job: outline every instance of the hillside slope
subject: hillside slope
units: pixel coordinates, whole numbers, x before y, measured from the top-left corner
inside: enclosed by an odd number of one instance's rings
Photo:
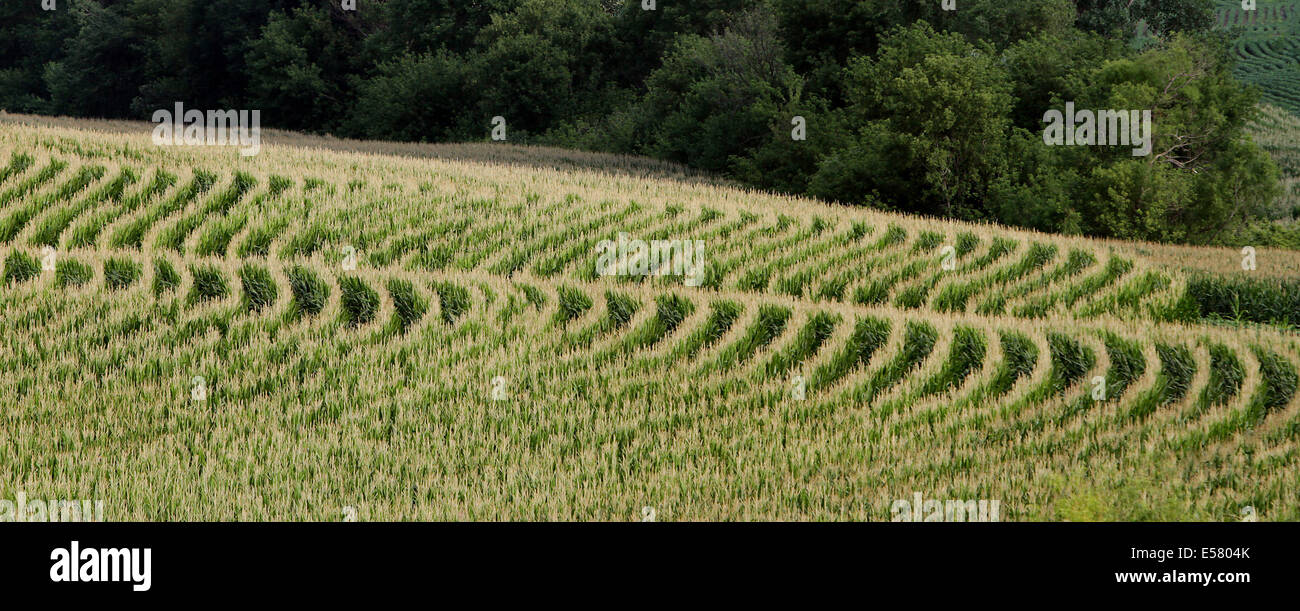
[[[1104,242],[888,214],[748,191],[655,169],[626,171],[642,161],[586,157],[555,170],[539,151],[502,150],[478,160],[313,149],[310,139],[264,143],[262,155],[246,159],[229,147],[153,147],[145,129],[125,126],[93,131],[9,117],[0,131],[0,255],[4,263],[0,397],[7,407],[0,431],[0,484],[67,498],[106,498],[111,519],[337,519],[351,506],[365,519],[636,519],[650,506],[660,519],[890,519],[890,502],[921,491],[928,498],[1001,499],[1004,519],[1234,519],[1249,505],[1265,519],[1297,519],[1300,344],[1295,333],[1273,325],[1204,325],[1206,277],[1300,277],[1295,253],[1260,250],[1256,272],[1242,272],[1237,252]],[[688,286],[680,276],[602,276],[596,271],[600,242],[624,234],[644,240],[703,240],[703,286]],[[1287,314],[1263,316],[1237,300],[1238,318],[1285,321]]]
[[[1239,0],[1217,0],[1216,14],[1219,27],[1229,31],[1238,30],[1242,33],[1233,43],[1233,51],[1238,63],[1236,70],[1237,77],[1260,88],[1264,103],[1278,106],[1293,113],[1300,113],[1300,3],[1295,0],[1257,0],[1255,10],[1244,10]]]

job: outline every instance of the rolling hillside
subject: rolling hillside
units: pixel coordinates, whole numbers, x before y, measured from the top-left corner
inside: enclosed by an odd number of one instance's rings
[[[647,160],[498,145],[388,146],[270,134],[258,158],[217,147],[153,147],[144,124],[51,121],[0,116],[0,256],[2,260],[0,486],[105,500],[110,520],[336,520],[353,507],[362,519],[637,519],[651,506],[659,519],[888,520],[891,500],[911,497],[1001,499],[1004,519],[1237,519],[1248,505],[1266,520],[1300,519],[1297,507],[1300,345],[1297,253],[1259,249],[1256,271],[1242,271],[1238,251],[1097,241],[895,215],[746,191]],[[688,286],[680,276],[602,276],[597,272],[598,244],[624,233],[645,240],[704,240],[703,286]]]
[[[1241,34],[1233,44],[1233,52],[1238,61],[1236,75],[1242,80],[1259,86],[1263,102],[1281,107],[1293,113],[1300,112],[1300,3],[1293,0],[1258,0],[1254,11],[1243,10],[1240,0],[1218,0],[1216,15],[1219,27],[1230,30],[1240,29]]]
[[[1300,117],[1275,106],[1263,105],[1259,117],[1251,126],[1252,137],[1273,159],[1280,169],[1283,194],[1274,205],[1270,213],[1275,220],[1300,222]]]

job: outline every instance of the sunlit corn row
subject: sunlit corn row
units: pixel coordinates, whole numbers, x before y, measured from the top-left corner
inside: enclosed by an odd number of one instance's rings
[[[49,248],[57,253],[93,248],[225,258],[321,259],[384,269],[432,272],[480,270],[509,277],[526,271],[539,277],[595,281],[602,244],[621,239],[702,241],[702,285],[707,290],[789,295],[811,300],[1035,318],[1056,316],[1091,317],[1108,314],[1142,318],[1163,318],[1184,287],[1180,275],[1142,267],[1115,253],[1047,239],[1021,239],[986,228],[936,222],[909,227],[902,219],[861,218],[842,210],[801,220],[783,213],[769,216],[705,205],[694,211],[681,204],[654,205],[633,199],[589,201],[577,192],[549,198],[528,187],[512,197],[496,186],[492,195],[481,192],[478,178],[456,180],[438,176],[418,183],[350,181],[343,185],[306,176],[300,181],[275,173],[262,177],[241,171],[226,175],[202,169],[142,169],[14,151],[0,176],[0,244]],[[618,279],[629,284],[681,285],[683,277],[630,275]]]
[[[1111,251],[1140,265],[1149,260],[1162,270],[1188,268],[1239,273],[1240,256],[1232,249],[1187,249],[1154,244],[1073,238],[834,206],[806,199],[765,194],[694,176],[679,166],[639,158],[493,143],[439,145],[350,141],[265,130],[262,155],[243,158],[235,147],[158,147],[150,142],[151,123],[70,119],[0,113],[0,160],[8,160],[15,153],[80,159],[97,165],[116,160],[136,168],[182,175],[200,167],[226,176],[237,170],[260,178],[263,188],[272,174],[310,185],[313,196],[286,200],[303,207],[284,212],[311,228],[307,217],[343,205],[370,212],[376,202],[365,202],[370,192],[419,191],[420,197],[403,201],[424,214],[421,223],[435,210],[429,205],[442,197],[456,201],[495,200],[511,205],[542,196],[552,204],[576,197],[564,213],[579,213],[585,208],[617,202],[661,210],[673,205],[693,212],[712,207],[732,219],[748,213],[772,222],[782,214],[807,223],[813,216],[846,228],[857,222],[881,229],[895,224],[913,236],[923,232],[991,234],[1018,242],[1051,242],[1064,254],[1077,247],[1103,259]],[[1261,249],[1256,275],[1293,277],[1300,272],[1300,252]],[[370,218],[377,224],[398,227],[405,220],[390,218],[402,209],[396,206]],[[356,242],[357,238],[332,225],[319,227],[323,233]]]
[[[326,260],[214,259],[168,253],[72,252],[48,272],[19,249],[5,250],[5,368],[15,372],[0,389],[9,410],[1,438],[11,481],[64,489],[134,490],[123,510],[138,518],[330,518],[346,504],[378,518],[521,518],[633,519],[646,504],[674,518],[888,519],[889,502],[918,490],[938,498],[998,498],[1017,519],[1058,518],[1099,492],[1149,482],[1145,502],[1166,518],[1230,518],[1247,505],[1274,519],[1294,519],[1295,441],[1300,424],[1296,382],[1300,350],[1292,336],[1260,329],[1247,332],[1142,322],[993,319],[969,313],[918,313],[886,305],[872,306],[601,280],[588,283],[521,273],[510,279],[484,272],[344,271]],[[196,375],[211,393],[201,402],[192,397]]]

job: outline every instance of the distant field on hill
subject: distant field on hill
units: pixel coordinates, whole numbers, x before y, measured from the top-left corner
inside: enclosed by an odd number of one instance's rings
[[[1255,11],[1243,10],[1239,0],[1219,0],[1216,12],[1219,27],[1228,29],[1241,28],[1243,33],[1234,44],[1233,51],[1238,61],[1236,75],[1243,80],[1258,85],[1264,102],[1278,106],[1294,113],[1300,112],[1300,3],[1295,0],[1258,0]]]
[[[1300,519],[1297,506],[1300,344],[1300,254],[1260,248],[1253,271],[1243,270],[1241,252],[1083,239],[882,213],[738,189],[647,160],[498,145],[384,145],[267,134],[260,157],[243,158],[234,148],[151,146],[144,124],[47,121],[12,115],[0,118],[1,365],[0,494],[32,488],[71,498],[104,498],[109,520],[333,520],[354,507],[362,519],[638,519],[647,506],[661,519],[888,519],[891,500],[911,497],[1002,500],[1003,519],[1237,519],[1248,505],[1266,520]],[[598,273],[599,244],[622,233],[639,240],[701,240],[705,245],[700,287],[675,276],[608,276]]]
[[[1272,157],[1279,167],[1284,194],[1275,204],[1270,213],[1273,218],[1283,220],[1300,221],[1300,118],[1290,112],[1276,106],[1266,105],[1261,108],[1261,115],[1251,126],[1252,137]]]

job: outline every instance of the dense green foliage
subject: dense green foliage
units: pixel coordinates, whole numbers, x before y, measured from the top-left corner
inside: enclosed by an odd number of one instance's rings
[[[1213,0],[961,0],[956,11],[908,0],[720,0],[664,2],[647,11],[639,0],[494,0],[468,3],[445,0],[358,0],[354,11],[333,0],[64,0],[51,12],[32,2],[0,7],[0,107],[11,111],[144,119],[180,100],[189,108],[257,108],[267,126],[368,138],[422,141],[487,139],[495,116],[506,118],[510,141],[649,155],[728,175],[758,187],[907,212],[1010,224],[1066,233],[1168,242],[1223,243],[1263,213],[1279,194],[1277,167],[1246,135],[1258,95],[1234,78],[1228,36],[1217,30]],[[1135,158],[1127,147],[1054,147],[1043,144],[1044,114],[1069,102],[1081,109],[1149,109],[1154,117],[1152,154]]]

